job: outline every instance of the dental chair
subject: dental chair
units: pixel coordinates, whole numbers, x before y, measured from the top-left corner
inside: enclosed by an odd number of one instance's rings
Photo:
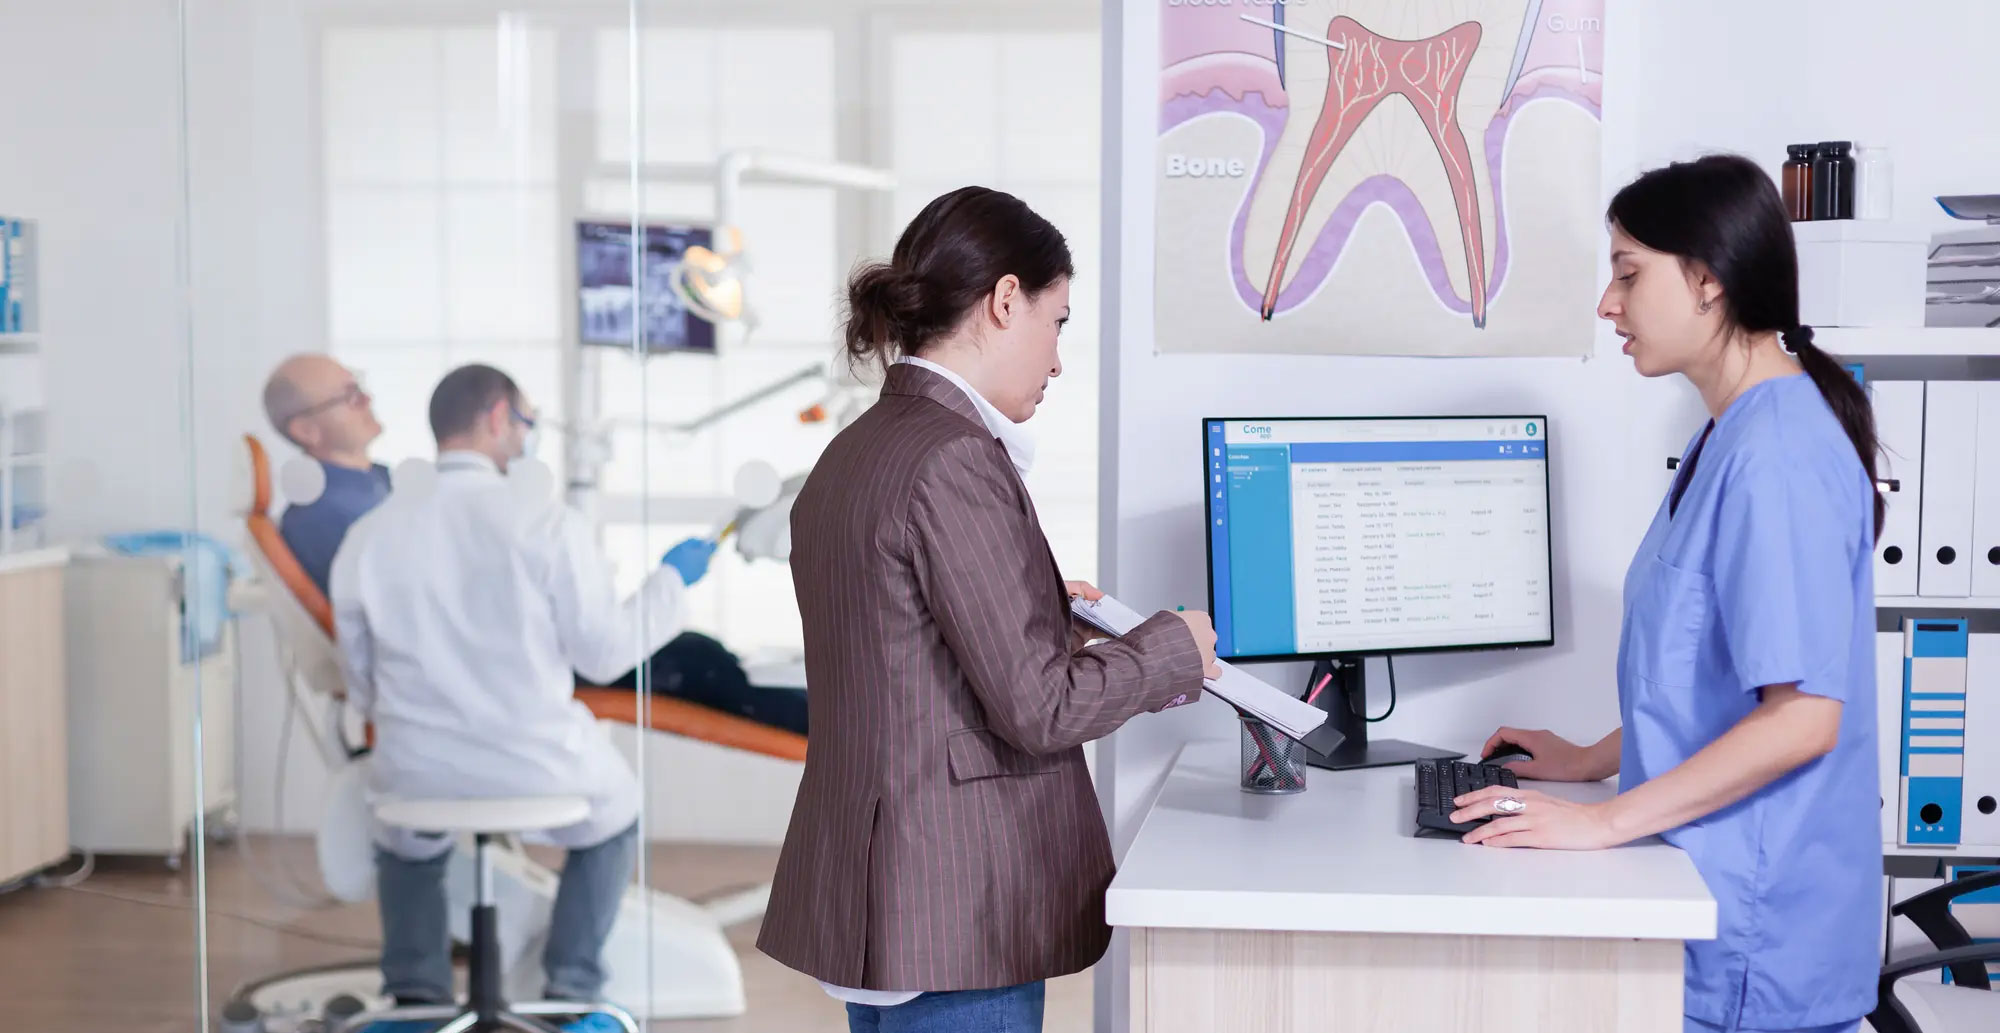
[[[2000,897],[2000,869],[1954,880],[1892,906],[1889,914],[1908,918],[1929,940],[1933,951],[1912,957],[1890,959],[1880,972],[1877,1009],[1866,1018],[1875,1033],[1988,1033],[2000,1029],[2000,996],[1991,986],[1987,965],[2000,962],[2000,942],[1975,942],[1951,911],[1952,902],[1975,903],[1964,899],[1978,894],[1980,906],[1991,907]],[[1951,981],[1906,978],[1910,976],[1947,970]]]
[[[330,773],[327,809],[316,840],[322,877],[333,897],[346,902],[366,901],[373,892],[372,848],[365,775],[367,732],[344,707],[345,687],[340,670],[330,604],[287,547],[269,514],[272,500],[270,457],[256,436],[246,435],[248,495],[244,516],[254,566],[266,589],[260,594],[273,625],[289,698],[287,720],[298,710]],[[703,905],[639,885],[628,887],[604,953],[611,975],[604,998],[649,1019],[732,1017],[745,1012],[742,971],[724,929],[761,916],[770,894],[767,884]],[[540,953],[557,885],[556,873],[531,859],[517,839],[498,835],[483,853],[491,875],[485,893],[479,892],[478,850],[455,850],[446,882],[456,942],[471,944],[470,916],[480,899],[498,906],[497,944],[509,999],[531,999],[541,987]],[[600,719],[799,763],[805,758],[805,736],[681,700],[640,696],[632,690],[578,685],[575,696]],[[351,997],[371,1013],[383,1007],[376,962],[288,972],[247,985],[230,1002],[237,1013],[283,1011],[295,1019],[336,997]]]

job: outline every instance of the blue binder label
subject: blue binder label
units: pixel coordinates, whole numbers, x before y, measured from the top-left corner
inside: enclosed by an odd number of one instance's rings
[[[1901,823],[1905,845],[1958,844],[1961,840],[1961,816],[1964,763],[1966,680],[1969,633],[1967,621],[1927,619],[1905,621],[1904,686],[1901,725]]]

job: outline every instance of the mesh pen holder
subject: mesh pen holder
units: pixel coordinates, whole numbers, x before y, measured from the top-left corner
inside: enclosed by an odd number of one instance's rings
[[[1306,751],[1302,744],[1278,732],[1263,722],[1239,712],[1241,728],[1241,773],[1240,787],[1244,792],[1272,795],[1282,795],[1302,792],[1306,787]]]

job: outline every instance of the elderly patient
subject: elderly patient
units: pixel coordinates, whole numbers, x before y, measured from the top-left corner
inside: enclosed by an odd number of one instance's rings
[[[280,518],[280,534],[309,577],[325,593],[332,559],[353,522],[383,501],[391,489],[388,469],[370,459],[369,448],[384,430],[372,409],[372,400],[355,375],[334,359],[320,354],[302,354],[286,359],[269,377],[262,397],[267,416],[276,431],[318,464],[324,476],[324,488],[316,498],[289,505]]]
[[[372,400],[355,374],[333,359],[321,354],[300,354],[283,361],[268,378],[263,398],[267,416],[274,429],[321,467],[325,488],[315,499],[290,504],[280,517],[280,534],[320,592],[328,593],[331,561],[352,524],[387,499],[391,485],[388,469],[371,458],[369,448],[384,430],[372,409]],[[793,688],[752,686],[736,657],[714,639],[689,630],[652,654],[647,664],[649,692],[678,698],[799,734],[807,731],[805,694]],[[690,582],[706,571],[706,553],[684,542],[673,555]],[[619,674],[594,683],[629,688],[638,685],[638,671],[628,660]]]
[[[376,729],[369,774],[372,790],[388,797],[445,798],[574,795],[589,801],[586,819],[546,834],[569,851],[554,904],[544,959],[548,999],[596,1001],[606,979],[601,953],[633,866],[640,795],[635,776],[589,711],[574,698],[574,670],[602,680],[680,633],[691,576],[664,562],[630,599],[615,599],[608,567],[584,518],[557,500],[524,495],[504,478],[510,463],[523,455],[535,410],[508,376],[487,366],[459,367],[441,380],[430,402],[430,421],[438,445],[437,482],[430,490],[395,495],[355,523],[335,557],[331,582],[338,643],[351,701]],[[419,830],[383,826],[376,829],[385,990],[401,1004],[450,1002],[452,983],[444,875],[451,838]],[[678,568],[705,562],[708,542],[682,544]],[[581,1015],[566,1030],[617,1029],[605,1015]]]

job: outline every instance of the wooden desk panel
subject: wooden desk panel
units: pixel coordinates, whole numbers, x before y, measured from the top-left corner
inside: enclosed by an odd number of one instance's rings
[[[1426,935],[1134,929],[1132,940],[1131,1030],[1135,1033],[1308,1033],[1338,1028],[1343,1033],[1540,1033],[1560,1030],[1599,1033],[1679,1033],[1683,1026],[1683,947],[1679,941],[1436,936]]]
[[[69,852],[66,710],[64,690],[63,564],[59,562],[0,571],[0,882],[11,881],[61,861]]]

